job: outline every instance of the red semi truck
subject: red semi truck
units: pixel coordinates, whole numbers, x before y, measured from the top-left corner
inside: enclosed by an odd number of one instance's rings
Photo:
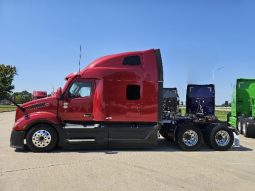
[[[17,148],[23,148],[26,144],[29,149],[35,152],[40,152],[49,151],[57,147],[78,146],[82,146],[86,148],[105,148],[109,147],[114,148],[127,148],[150,147],[156,145],[159,137],[159,130],[163,130],[167,134],[170,127],[169,133],[174,133],[173,139],[177,141],[180,147],[184,150],[197,150],[203,140],[202,134],[199,128],[194,127],[192,120],[184,118],[178,121],[170,120],[162,120],[163,70],[160,50],[150,49],[152,50],[129,52],[101,57],[90,64],[78,73],[71,73],[66,78],[66,83],[63,88],[59,88],[55,94],[50,97],[31,101],[18,107],[16,111],[15,123],[11,135],[11,146]],[[234,130],[230,129],[227,125],[215,123],[215,126],[224,126],[215,132],[222,131],[226,132],[228,137],[232,138]],[[233,139],[229,139],[225,144],[217,144],[216,150],[227,150],[233,145]],[[224,137],[218,136],[219,142],[225,139]],[[214,143],[218,141],[213,137]]]

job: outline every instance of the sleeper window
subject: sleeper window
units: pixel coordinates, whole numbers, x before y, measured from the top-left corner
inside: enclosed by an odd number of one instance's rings
[[[128,85],[126,89],[126,96],[127,100],[139,100],[140,98],[140,86],[138,85]]]

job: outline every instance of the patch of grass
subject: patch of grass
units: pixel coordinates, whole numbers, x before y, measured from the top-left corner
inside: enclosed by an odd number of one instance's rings
[[[227,121],[227,115],[229,111],[225,111],[219,110],[216,109],[215,113],[219,120],[223,121]]]
[[[0,105],[0,112],[14,111],[16,110],[16,106],[12,105]]]
[[[186,114],[186,108],[184,107],[179,108],[181,109],[181,114],[184,115]]]

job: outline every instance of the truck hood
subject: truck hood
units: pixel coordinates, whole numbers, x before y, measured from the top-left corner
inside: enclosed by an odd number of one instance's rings
[[[52,96],[35,100],[33,100],[29,102],[27,102],[21,105],[25,110],[26,114],[28,114],[28,115],[35,112],[43,111],[47,111],[54,112],[54,114],[57,110],[57,100],[55,95]],[[24,114],[18,107],[16,110],[16,114],[15,121],[16,121],[20,118],[24,116]]]

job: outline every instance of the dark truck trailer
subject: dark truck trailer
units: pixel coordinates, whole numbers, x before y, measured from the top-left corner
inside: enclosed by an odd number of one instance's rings
[[[194,138],[186,135],[185,132],[189,133],[194,129],[196,124],[189,117],[185,117],[180,120],[162,120],[163,112],[163,67],[161,57],[160,50],[151,49],[151,50],[122,53],[101,57],[90,64],[78,73],[71,73],[66,78],[66,83],[64,87],[58,89],[56,93],[49,97],[31,101],[18,107],[16,111],[15,123],[11,135],[11,146],[17,148],[22,148],[26,145],[31,150],[35,152],[43,152],[52,150],[56,147],[81,146],[85,148],[136,148],[151,147],[157,145],[159,130],[166,129],[173,123],[175,124],[175,134],[180,139],[179,144],[186,144],[186,147],[180,146],[185,150],[191,150],[198,149],[197,144],[200,145],[200,139],[195,147],[184,141]],[[231,129],[226,129],[230,137],[232,134]],[[185,137],[181,138],[180,130],[184,133]],[[224,146],[217,150],[227,150]]]
[[[239,133],[243,134],[246,137],[250,137],[255,138],[255,79],[238,79],[237,78],[235,87],[232,95],[231,110],[231,111],[228,116],[228,120],[231,125],[237,129]]]
[[[215,115],[215,89],[213,84],[200,85],[194,84],[190,84],[187,86],[186,99],[186,113],[184,117],[178,113],[175,115],[167,115],[170,117],[161,122],[160,134],[168,140],[172,140],[176,142],[182,150],[198,150],[204,142],[214,149],[222,151],[227,150],[234,144],[236,131],[226,122],[219,121]],[[236,140],[235,143],[238,145],[239,140]],[[168,112],[165,109],[164,112]]]

